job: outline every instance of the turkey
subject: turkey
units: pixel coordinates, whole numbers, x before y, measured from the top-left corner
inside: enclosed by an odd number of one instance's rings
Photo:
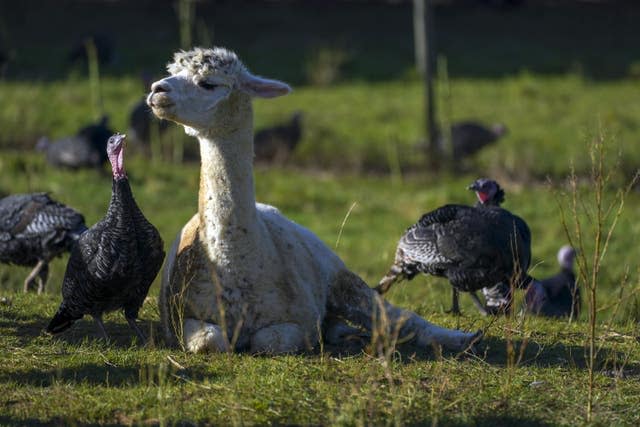
[[[124,135],[116,134],[109,139],[107,147],[108,156],[112,166],[113,179],[111,200],[105,217],[83,234],[72,251],[65,274],[62,287],[63,301],[47,328],[47,332],[54,334],[61,333],[86,314],[93,316],[103,337],[109,340],[101,318],[103,313],[123,309],[125,317],[130,326],[142,341],[147,340],[136,322],[136,318],[150,287],[160,268],[164,258],[163,242],[156,228],[146,220],[134,200],[124,167]]]
[[[493,314],[505,314],[510,311],[512,302],[512,290],[509,283],[501,282],[493,286],[481,288],[485,299],[485,303],[482,307],[478,305],[478,300],[474,293],[471,294],[475,304],[479,311],[484,315]],[[475,192],[478,200],[476,204],[477,208],[486,207],[500,207],[504,201],[505,195],[504,191],[496,181],[484,178],[480,178],[473,183],[467,188]]]
[[[39,294],[43,292],[48,278],[48,263],[54,258],[69,250],[86,229],[83,216],[75,210],[52,199],[45,193],[33,193],[11,195],[0,200],[0,262],[25,266],[35,267],[24,281],[24,291],[27,292],[37,280],[37,290]]]
[[[168,129],[170,122],[166,120],[159,119],[153,114],[146,102],[146,94],[134,105],[129,115],[129,123],[128,138],[132,141],[141,146],[149,146],[153,132],[157,131],[158,137]],[[152,80],[146,73],[143,73],[142,80],[144,88],[144,92],[147,92],[151,86]]]
[[[450,204],[423,215],[418,222],[409,228],[401,238],[396,249],[395,260],[389,271],[381,280],[376,288],[380,294],[386,293],[395,282],[405,279],[410,280],[419,273],[423,273],[448,278],[454,289],[451,312],[459,314],[458,291],[471,292],[487,287],[492,287],[499,283],[514,283],[519,287],[526,287],[533,279],[526,274],[529,267],[531,256],[531,242],[530,231],[527,225],[522,219],[506,210],[497,206],[474,207]],[[472,298],[480,309],[481,304],[472,292]]]
[[[484,147],[493,143],[506,134],[507,130],[506,126],[502,124],[494,124],[490,128],[478,123],[470,121],[455,123],[451,127],[451,137],[453,160],[460,161],[473,155]],[[439,146],[447,150],[441,136]]]
[[[255,161],[269,163],[281,163],[287,160],[298,144],[301,138],[302,130],[302,112],[296,111],[291,117],[288,123],[257,131],[254,138]]]
[[[85,126],[79,130],[75,136],[62,138],[61,140],[51,142],[48,138],[44,137],[39,140],[36,146],[37,150],[45,152],[45,156],[48,163],[56,167],[76,169],[90,167],[101,168],[103,164],[107,161],[106,151],[106,142],[113,132],[107,127],[108,121],[108,116],[103,116],[99,122]]]
[[[561,272],[549,278],[533,282],[529,287],[525,295],[525,307],[528,312],[549,317],[557,317],[570,316],[575,319],[578,315],[580,310],[580,292],[576,282],[576,278],[574,272],[574,262],[576,254],[575,250],[569,245],[564,245],[558,252],[557,257]]]
[[[138,101],[133,107],[129,116],[129,132],[133,141],[140,146],[149,146],[152,136],[153,126],[157,126],[157,132],[158,136],[165,132],[169,128],[169,121],[157,119],[152,113],[146,102],[146,96]]]

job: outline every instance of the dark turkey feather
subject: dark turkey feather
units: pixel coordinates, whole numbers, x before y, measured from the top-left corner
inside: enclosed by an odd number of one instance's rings
[[[86,229],[83,216],[71,208],[51,199],[46,193],[15,194],[0,200],[0,262],[35,267],[24,283],[24,291],[28,290],[37,276],[39,293],[44,291],[48,274],[48,263],[55,257],[71,249],[74,243]]]
[[[65,137],[55,141],[50,141],[45,137],[40,139],[37,146],[37,149],[45,152],[45,157],[48,163],[56,167],[73,169],[94,167],[99,168],[107,161],[106,150],[107,141],[112,133],[107,126],[108,119],[105,115],[99,122],[87,125],[82,128],[73,136]]]
[[[451,127],[451,141],[453,152],[453,158],[459,161],[465,158],[472,156],[486,146],[495,142],[506,133],[506,127],[500,124],[496,124],[489,127],[482,124],[471,121],[454,123]],[[441,141],[439,146],[443,146]]]
[[[168,129],[170,122],[159,119],[152,113],[150,108],[146,102],[146,97],[144,97],[136,103],[132,109],[129,116],[129,129],[128,133],[132,140],[143,146],[150,144],[153,132],[153,128],[156,127],[158,136],[163,133]]]
[[[302,134],[302,112],[299,111],[294,113],[288,123],[286,123],[259,130],[255,133],[254,142],[255,161],[259,162],[283,162],[287,160],[300,142]]]
[[[575,255],[575,251],[569,246],[563,246],[558,253],[558,258],[560,262],[560,271],[555,275],[545,279],[537,281],[528,288],[525,297],[525,307],[527,311],[543,316],[552,317],[558,317],[571,316],[575,318],[579,315],[580,307],[580,292],[573,269],[573,262]]]
[[[529,267],[531,256],[531,237],[529,228],[522,219],[499,207],[488,206],[481,209],[462,205],[446,205],[422,216],[418,222],[408,229],[399,241],[394,264],[387,275],[381,280],[377,289],[384,294],[394,282],[404,279],[410,279],[419,272],[448,278],[455,290],[469,292],[493,286],[500,282],[508,283],[513,280],[519,288],[525,286],[531,279],[526,273]]]
[[[88,314],[94,317],[105,335],[101,319],[102,313],[123,309],[126,319],[143,340],[143,335],[135,323],[136,318],[150,287],[160,268],[164,257],[163,242],[156,228],[145,218],[135,201],[126,175],[117,177],[114,171],[111,200],[105,217],[82,235],[70,256],[62,287],[63,300],[58,311],[46,330],[51,333],[59,333],[71,326],[74,321]]]

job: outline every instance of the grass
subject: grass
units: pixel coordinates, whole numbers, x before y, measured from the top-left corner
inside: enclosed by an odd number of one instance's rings
[[[471,118],[488,123],[505,122],[510,133],[497,144],[483,151],[472,167],[492,175],[521,181],[542,180],[547,176],[558,178],[567,176],[571,158],[579,175],[588,173],[590,163],[583,142],[601,126],[609,131],[613,151],[623,153],[618,178],[632,176],[640,159],[640,148],[634,143],[639,133],[640,101],[633,95],[637,81],[593,82],[574,75],[551,77],[524,74],[498,80],[452,80],[452,121]],[[296,165],[317,169],[361,171],[388,171],[394,167],[389,155],[390,149],[397,150],[399,163],[404,170],[423,170],[425,161],[418,144],[421,138],[421,92],[417,81],[345,84],[329,88],[301,87],[285,98],[256,102],[256,129],[287,120],[292,111],[300,109],[305,112],[303,138],[293,160]],[[87,111],[91,111],[88,81],[82,79],[48,83],[0,83],[0,91],[7,102],[0,111],[0,147],[31,149],[40,135],[48,135],[54,138],[74,133],[81,123],[88,123]],[[128,126],[128,110],[144,95],[135,78],[105,78],[102,83],[105,110],[111,113],[111,128],[126,132]],[[187,147],[194,145],[189,141],[185,141]]]
[[[40,331],[55,308],[50,296],[13,294],[11,306],[0,307],[3,352],[0,376],[0,421],[4,424],[80,424],[105,423],[141,424],[158,423],[263,424],[268,423],[352,425],[379,424],[399,419],[405,424],[426,424],[438,418],[441,424],[507,425],[516,422],[526,425],[572,424],[583,417],[586,374],[583,340],[587,324],[535,319],[526,319],[513,333],[517,340],[529,336],[523,360],[514,370],[508,384],[506,380],[505,322],[502,318],[491,326],[479,357],[446,355],[441,358],[405,347],[395,354],[389,369],[392,374],[391,384],[380,360],[364,353],[347,356],[313,354],[264,358],[245,355],[192,355],[165,348],[139,348],[130,344],[130,332],[121,318],[115,315],[107,317],[107,327],[115,338],[115,343],[108,345],[94,339],[93,323],[84,320],[59,340],[43,336]],[[638,377],[640,373],[637,344],[628,328],[616,328],[601,340],[604,349],[598,362],[595,421],[602,424],[635,425],[639,421],[637,412],[630,410],[639,404]],[[155,305],[150,301],[141,312],[147,326],[156,327]],[[422,312],[435,322],[453,327],[456,321],[449,316]],[[462,319],[463,326],[477,326],[480,320],[469,316]]]
[[[450,111],[451,122],[468,119],[506,124],[510,133],[499,143],[483,151],[472,166],[482,173],[518,181],[544,180],[548,174],[558,179],[567,175],[571,158],[579,175],[587,174],[590,161],[581,144],[601,126],[615,136],[613,151],[623,151],[620,176],[632,177],[640,158],[637,140],[640,133],[640,102],[635,94],[638,64],[633,47],[640,42],[635,27],[640,8],[630,2],[622,8],[599,3],[585,4],[533,2],[527,6],[506,10],[453,6],[436,8],[438,55],[447,60],[451,92],[446,97],[440,93],[440,114]],[[240,21],[232,4],[197,3],[195,21],[204,25],[215,43],[234,48],[253,72],[292,83],[296,91],[288,97],[256,103],[256,128],[261,128],[286,120],[293,111],[302,110],[305,114],[302,142],[292,162],[302,167],[356,171],[421,170],[426,162],[418,145],[422,139],[422,90],[413,70],[410,3],[395,6],[380,4],[305,5],[283,2],[247,6]],[[77,25],[62,25],[69,13],[52,5],[29,6],[29,2],[2,6],[21,19],[0,20],[0,45],[13,52],[5,78],[0,80],[0,93],[4,102],[0,112],[0,148],[31,150],[40,136],[60,137],[72,134],[91,119],[91,91],[86,69],[65,62],[66,49],[86,33],[106,33],[114,40],[114,62],[100,66],[104,107],[114,130],[126,131],[129,110],[145,92],[138,75],[144,70],[163,75],[164,65],[179,46],[178,20],[173,7],[144,7],[144,3],[70,2]],[[328,73],[336,75],[322,87],[310,84]],[[47,32],[51,44],[42,44],[36,33]],[[353,31],[353,21],[358,21],[358,32]]]
[[[284,214],[314,231],[372,286],[391,264],[399,235],[425,211],[446,203],[471,203],[474,196],[464,189],[477,175],[497,177],[507,190],[506,207],[528,220],[533,235],[534,277],[546,277],[556,272],[555,253],[566,241],[556,195],[566,210],[572,202],[566,176],[574,165],[581,200],[587,200],[593,191],[584,180],[591,168],[586,142],[604,128],[610,155],[605,163],[616,171],[604,194],[604,206],[614,200],[618,187],[633,175],[640,161],[640,103],[636,94],[639,65],[635,53],[639,9],[632,1],[620,7],[596,3],[536,2],[508,10],[446,6],[436,8],[438,54],[447,59],[450,93],[438,95],[448,119],[506,123],[510,133],[498,144],[483,151],[462,176],[430,174],[418,146],[422,137],[421,88],[413,70],[410,3],[395,5],[348,2],[250,2],[237,20],[237,2],[196,2],[194,42],[208,40],[235,49],[255,73],[291,82],[296,89],[290,96],[255,103],[256,129],[282,121],[295,110],[305,111],[303,139],[288,168],[256,170],[257,199],[278,206]],[[442,279],[420,277],[394,287],[388,298],[438,324],[468,330],[484,329],[487,334],[476,356],[417,350],[405,344],[381,360],[368,345],[342,353],[337,348],[321,347],[303,355],[256,357],[243,354],[195,355],[164,347],[158,339],[149,348],[139,348],[120,313],[105,317],[112,344],[99,341],[93,323],[86,318],[57,339],[41,334],[57,307],[66,257],[53,261],[47,292],[42,296],[20,294],[26,268],[0,265],[0,425],[190,425],[300,424],[345,425],[575,425],[585,421],[590,366],[586,349],[589,326],[585,309],[576,322],[525,317],[486,319],[476,314],[468,296],[461,297],[463,316],[458,319],[444,312],[450,305],[450,288]],[[57,199],[80,210],[93,225],[106,211],[111,186],[108,174],[52,170],[32,148],[41,134],[56,138],[71,134],[92,119],[94,107],[86,68],[64,62],[68,45],[90,32],[109,33],[116,43],[116,60],[100,66],[102,101],[114,130],[126,131],[128,110],[145,92],[137,76],[144,70],[160,72],[179,43],[178,20],[170,2],[65,2],[65,6],[28,1],[0,5],[0,47],[11,59],[0,72],[0,194],[47,190]],[[638,272],[635,254],[640,193],[630,192],[598,277],[597,355],[594,364],[593,425],[640,425],[640,369]],[[129,155],[128,170],[135,196],[146,215],[159,229],[167,247],[182,224],[195,212],[198,171],[196,163],[172,165]],[[140,314],[144,327],[153,335],[158,334],[157,279]],[[580,220],[589,226],[594,214],[588,204]],[[192,139],[184,139],[187,157],[198,151]]]
[[[485,328],[487,336],[476,356],[424,352],[404,344],[387,365],[363,348],[342,356],[332,347],[301,355],[266,358],[241,354],[193,355],[163,347],[159,341],[149,348],[137,348],[121,313],[106,316],[107,329],[115,338],[110,346],[99,341],[92,321],[85,319],[60,338],[51,339],[41,332],[57,307],[65,259],[54,260],[46,295],[23,295],[19,291],[27,269],[0,265],[0,295],[10,302],[0,304],[0,345],[7,350],[0,355],[0,424],[176,424],[189,422],[201,424],[259,424],[272,423],[360,425],[398,422],[402,424],[567,425],[584,418],[588,373],[585,355],[586,313],[573,323],[533,318],[487,320],[476,314],[468,297],[461,298],[464,316],[458,319],[443,312],[449,305],[450,289],[443,280],[421,277],[393,288],[389,298],[438,324],[470,330]],[[473,176],[439,179],[428,176],[409,176],[400,188],[390,177],[301,173],[297,170],[259,170],[255,173],[258,199],[278,206],[286,215],[316,232],[332,248],[341,232],[338,253],[352,269],[373,285],[390,265],[398,235],[424,211],[447,202],[469,203],[473,195],[464,189]],[[612,309],[602,311],[597,328],[601,349],[595,365],[596,396],[593,419],[596,424],[636,425],[640,419],[633,409],[640,403],[640,349],[637,343],[637,306],[627,297],[621,314],[610,320]],[[90,224],[98,220],[105,212],[110,190],[110,179],[94,171],[68,172],[49,169],[38,155],[4,152],[0,164],[0,188],[15,191],[51,190],[56,198],[82,210]],[[134,193],[145,214],[160,230],[167,246],[182,223],[195,211],[198,173],[196,165],[149,164],[143,157],[131,156],[128,166]],[[564,241],[561,221],[548,221],[559,215],[551,190],[543,186],[527,187],[507,186],[507,206],[528,220],[533,232],[534,274],[542,278],[555,272],[555,251]],[[634,266],[634,213],[640,205],[640,196],[631,193],[608,254],[602,267],[599,290],[601,308],[618,302],[617,293],[626,265]],[[157,282],[140,314],[145,328],[155,333],[158,325]],[[510,361],[508,342],[523,350],[520,362]],[[356,205],[342,228],[345,216],[355,201]]]

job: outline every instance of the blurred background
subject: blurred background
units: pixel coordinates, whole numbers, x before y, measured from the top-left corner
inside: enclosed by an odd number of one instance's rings
[[[260,200],[279,206],[287,215],[313,229],[373,285],[391,262],[398,237],[420,214],[445,203],[474,203],[474,195],[464,189],[476,176],[493,176],[507,189],[507,207],[525,218],[533,230],[535,256],[541,276],[556,271],[555,252],[565,241],[554,191],[563,192],[566,177],[573,168],[579,177],[588,177],[592,166],[587,143],[603,134],[608,148],[607,161],[612,170],[612,194],[634,175],[640,162],[640,29],[640,3],[635,1],[559,0],[431,0],[426,20],[418,0],[223,1],[203,0],[73,1],[0,0],[0,194],[48,190],[56,198],[79,209],[91,224],[103,216],[110,190],[108,168],[91,154],[113,130],[129,134],[132,157],[129,169],[135,193],[147,216],[160,228],[166,244],[196,209],[198,145],[174,125],[153,120],[142,101],[150,83],[166,74],[165,67],[176,50],[196,46],[225,46],[235,51],[253,73],[291,83],[294,93],[282,98],[255,101],[257,190]],[[616,261],[604,273],[611,286],[622,279],[637,228],[630,211],[618,224],[625,230],[611,249]],[[18,289],[22,278],[13,276],[14,267],[0,266],[0,283]],[[431,83],[431,103],[426,103],[425,76]],[[53,268],[52,283],[61,277],[63,265]],[[426,62],[419,42],[427,35]],[[640,205],[633,193],[628,210]],[[428,24],[426,32],[420,33],[420,21]],[[431,105],[432,122],[424,107]],[[441,285],[445,302],[448,288]]]
[[[74,134],[83,126],[107,114],[111,128],[124,131],[129,127],[129,115],[152,81],[164,75],[164,67],[178,47],[222,45],[235,50],[253,72],[286,81],[297,90],[292,96],[273,102],[257,102],[256,129],[289,123],[295,111],[302,111],[302,131],[288,163],[310,168],[383,172],[424,168],[426,158],[421,143],[427,142],[421,74],[416,71],[413,1],[186,1],[0,1],[0,74],[1,79],[0,149],[32,150],[41,136],[56,138]],[[624,166],[633,172],[639,159],[637,118],[640,108],[636,90],[640,72],[640,33],[637,29],[640,5],[633,1],[433,0],[431,27],[435,120],[442,129],[459,122],[473,121],[483,125],[504,124],[507,131],[499,141],[474,155],[473,163],[486,171],[518,180],[565,174],[571,157],[579,170],[586,170],[588,160],[581,144],[599,123],[616,137],[616,145],[625,146]],[[93,43],[98,64],[91,70],[86,41]]]

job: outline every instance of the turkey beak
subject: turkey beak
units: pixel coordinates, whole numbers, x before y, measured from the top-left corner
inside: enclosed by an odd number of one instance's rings
[[[119,134],[115,136],[117,147],[119,149],[124,148],[126,140],[126,134]]]
[[[474,182],[466,188],[469,190],[473,191],[477,191],[479,190],[478,183],[476,182]]]

